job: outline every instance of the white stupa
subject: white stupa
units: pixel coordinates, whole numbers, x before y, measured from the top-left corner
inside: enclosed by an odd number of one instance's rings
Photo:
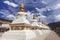
[[[34,27],[32,28],[38,29],[39,26],[36,19],[36,17],[33,13],[33,19],[31,25]]]
[[[28,20],[26,19],[26,15],[28,15],[24,12],[18,12],[15,20],[13,20],[12,24],[21,23],[23,23],[30,24]]]
[[[41,29],[50,29],[49,26],[48,26],[42,22],[41,23],[40,18],[38,18],[38,24]]]
[[[16,14],[16,18],[17,19],[13,20],[12,24],[17,23],[23,23],[30,24],[28,20],[26,18],[27,14],[28,13],[24,12],[24,4],[21,4],[20,10],[21,11]]]
[[[31,26],[32,28],[32,26],[29,21],[28,21],[26,17],[27,17],[27,12],[24,12],[24,4],[21,4],[20,9],[20,10],[16,15],[16,19],[14,19],[12,23],[9,25],[11,25],[11,29],[17,29],[19,30],[22,29],[20,30],[25,29],[29,29]],[[18,27],[17,28],[17,26],[18,26]]]

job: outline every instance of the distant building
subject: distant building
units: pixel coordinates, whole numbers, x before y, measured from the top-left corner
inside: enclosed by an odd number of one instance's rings
[[[9,20],[1,18],[0,19],[0,26],[3,24],[9,24],[13,21],[11,20]]]
[[[0,32],[3,32],[9,30],[9,27],[6,26],[10,26],[7,24],[9,24],[13,21],[12,20],[8,20],[1,18],[0,19]]]

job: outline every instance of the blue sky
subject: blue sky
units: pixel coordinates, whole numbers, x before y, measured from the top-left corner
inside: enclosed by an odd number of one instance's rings
[[[10,20],[14,19],[16,14],[19,10],[21,2],[22,4],[23,2],[25,6],[25,10],[26,12],[29,11],[32,13],[35,13],[38,18],[38,15],[41,19],[42,20],[47,23],[55,22],[60,21],[60,0],[0,0],[0,18],[2,18]]]

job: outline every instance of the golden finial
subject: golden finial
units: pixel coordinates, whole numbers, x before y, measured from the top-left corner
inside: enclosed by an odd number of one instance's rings
[[[36,19],[36,17],[37,16],[33,15],[33,19]]]
[[[36,15],[33,15],[33,22],[34,22],[38,21],[36,19]]]
[[[20,7],[20,12],[24,12],[24,4],[22,3]]]

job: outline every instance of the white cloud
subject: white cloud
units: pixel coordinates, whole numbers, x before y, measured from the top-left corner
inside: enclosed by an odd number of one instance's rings
[[[45,9],[47,8],[40,8],[42,9],[36,8],[35,8],[38,12],[42,13],[47,10]]]
[[[32,20],[32,15],[30,11],[28,11],[27,14],[27,18],[29,21],[30,23]]]
[[[59,9],[60,7],[60,3],[58,4],[56,4],[55,9]]]
[[[31,12],[29,11],[27,11],[27,15],[31,15]]]
[[[48,11],[60,9],[60,3],[56,3],[58,4],[51,6],[47,6],[44,8],[38,9],[40,8],[35,8],[38,12],[43,13],[44,11]]]
[[[52,6],[51,9],[53,10],[60,9],[60,3],[56,3],[58,4]]]
[[[46,18],[47,17],[43,15],[39,16],[42,18]]]
[[[5,15],[9,15],[11,13],[7,10],[1,10],[0,13]]]
[[[7,18],[13,19],[17,18],[13,15],[11,15],[13,14],[7,15]]]
[[[55,15],[55,21],[60,21],[60,15]]]
[[[4,12],[0,11],[0,14],[4,14]]]
[[[1,10],[0,13],[4,15],[3,18],[5,15],[5,18],[7,18],[11,20],[12,18],[12,20],[16,18],[14,15],[10,14],[11,13],[7,10]]]
[[[48,3],[44,1],[40,1],[44,4],[46,4]]]
[[[45,11],[51,11],[52,9],[52,8],[47,6],[44,8],[40,8],[42,9],[36,8],[35,8],[38,12],[43,13]]]
[[[52,5],[51,7],[47,7],[50,8],[51,10],[55,10],[60,9],[60,3],[56,3],[58,4]]]
[[[9,5],[13,7],[17,7],[18,5],[12,2],[8,1],[4,1],[4,3]]]

